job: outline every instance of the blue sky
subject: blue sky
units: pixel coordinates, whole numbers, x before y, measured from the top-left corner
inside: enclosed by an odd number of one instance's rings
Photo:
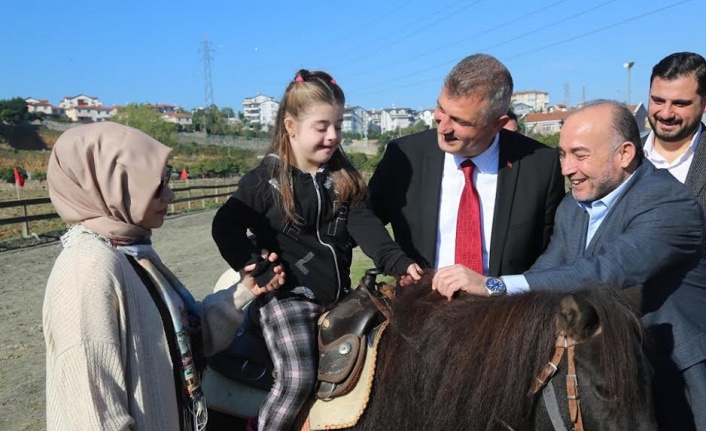
[[[370,109],[388,107],[433,108],[443,78],[453,65],[467,55],[479,52],[490,53],[504,62],[514,76],[516,91],[534,89],[550,92],[551,103],[577,103],[584,99],[606,98],[624,101],[627,93],[627,60],[636,62],[631,71],[631,102],[646,102],[651,67],[664,56],[677,51],[694,51],[706,56],[705,0],[582,0],[499,1],[495,0],[378,1],[358,0],[343,2],[315,0],[300,1],[266,0],[235,1],[129,0],[106,2],[79,0],[4,0],[0,30],[0,98],[35,97],[57,104],[62,97],[83,94],[99,97],[106,106],[131,102],[168,103],[190,108],[204,106],[204,66],[200,49],[205,36],[211,41],[211,72],[215,104],[241,110],[242,99],[262,93],[278,99],[298,68],[321,69],[331,72],[346,93],[348,103]]]

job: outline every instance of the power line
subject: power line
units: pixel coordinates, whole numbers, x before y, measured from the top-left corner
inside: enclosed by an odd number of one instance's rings
[[[454,16],[463,11],[483,1],[484,0],[477,0],[469,4],[464,5],[444,14],[434,21],[429,21],[430,18],[442,12],[438,11],[432,15],[428,15],[413,22],[404,24],[403,28],[407,28],[417,23],[421,23],[421,26],[413,29],[391,41],[384,44],[379,44],[376,49],[370,50],[370,45],[368,44],[348,49],[346,51],[350,59],[350,54],[365,48],[367,53],[374,53],[398,44],[406,42],[406,39],[420,31],[424,31],[433,29],[435,24],[443,21],[452,16]],[[349,65],[355,61],[342,61],[342,64]],[[358,56],[359,61],[365,61],[367,57],[362,58]]]
[[[509,57],[504,57],[507,59],[513,59],[553,47],[595,34],[621,25],[626,24],[680,5],[690,2],[691,0],[684,0],[679,2],[630,17],[589,31],[542,46],[524,51]],[[356,95],[377,94],[392,88],[398,89],[412,87],[439,79],[438,77],[416,81],[411,83],[390,86],[389,82],[396,82],[400,79],[411,76],[418,75],[425,72],[435,70],[458,61],[454,59],[406,74],[403,76],[386,80],[385,84],[376,85],[360,91],[355,91]],[[498,43],[493,46],[498,46]]]
[[[548,24],[544,25],[532,30],[482,49],[477,52],[486,52],[493,48],[506,44],[531,34],[536,33],[556,25],[561,24],[591,12],[595,11],[595,10],[608,4],[616,2],[618,0],[608,0],[608,1],[559,19]],[[456,62],[458,60],[450,60],[440,64],[434,65],[416,72],[406,73],[404,77],[414,76],[422,73],[440,68]],[[472,38],[464,38],[463,41],[471,39]],[[514,19],[509,22],[513,22],[518,19]],[[476,37],[477,35],[472,36]]]
[[[569,0],[560,0],[546,6],[501,23],[479,31],[465,38],[449,43],[445,43],[443,47],[439,48],[434,48],[421,53],[395,62],[396,65],[404,64],[450,48],[471,40],[479,36],[485,35],[490,32],[498,30],[518,22],[524,21],[533,16],[564,3]],[[379,68],[374,68],[355,74],[358,76],[365,75],[377,72]],[[365,61],[368,59],[364,58],[360,61]]]
[[[645,13],[611,24],[583,33],[573,37],[549,44],[511,56],[509,59],[513,59],[532,53],[563,44],[572,41],[612,28],[616,27],[623,24],[637,20],[685,3],[692,1],[693,0],[685,0]]]

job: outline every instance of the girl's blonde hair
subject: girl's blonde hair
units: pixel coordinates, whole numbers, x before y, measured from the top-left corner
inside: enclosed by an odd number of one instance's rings
[[[345,103],[345,97],[342,90],[328,73],[321,71],[310,71],[302,69],[297,72],[294,79],[287,87],[281,101],[274,126],[272,143],[268,152],[279,156],[278,173],[276,164],[271,164],[271,178],[276,176],[280,185],[281,203],[287,221],[296,222],[291,170],[294,159],[289,136],[285,126],[285,118],[289,117],[298,122],[312,105],[323,103],[343,107]],[[348,201],[353,205],[358,204],[366,198],[366,185],[361,175],[352,165],[339,146],[335,151],[327,164],[333,183],[334,189],[338,195],[334,210],[337,210],[340,203]]]

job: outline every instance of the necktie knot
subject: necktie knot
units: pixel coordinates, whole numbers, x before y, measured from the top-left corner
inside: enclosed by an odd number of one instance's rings
[[[460,165],[465,177],[467,181],[472,179],[473,172],[475,167],[475,165],[470,159],[466,159]]]

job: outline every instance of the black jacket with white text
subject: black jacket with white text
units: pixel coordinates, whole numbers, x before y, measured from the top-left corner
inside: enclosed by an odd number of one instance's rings
[[[334,212],[337,196],[327,170],[323,167],[314,176],[292,167],[292,184],[297,222],[285,222],[284,212],[279,202],[279,183],[270,172],[270,164],[279,162],[276,156],[268,156],[260,165],[244,175],[240,181],[237,190],[219,210],[213,221],[212,234],[221,254],[233,269],[238,270],[251,263],[263,248],[278,254],[286,273],[284,290],[303,285],[312,290],[318,303],[325,305],[335,302],[350,290],[350,269],[353,249],[357,244],[385,274],[401,276],[414,261],[405,255],[397,243],[392,240],[380,220],[375,216],[366,200],[355,206],[343,201]],[[248,230],[256,237],[256,245],[248,237]]]

